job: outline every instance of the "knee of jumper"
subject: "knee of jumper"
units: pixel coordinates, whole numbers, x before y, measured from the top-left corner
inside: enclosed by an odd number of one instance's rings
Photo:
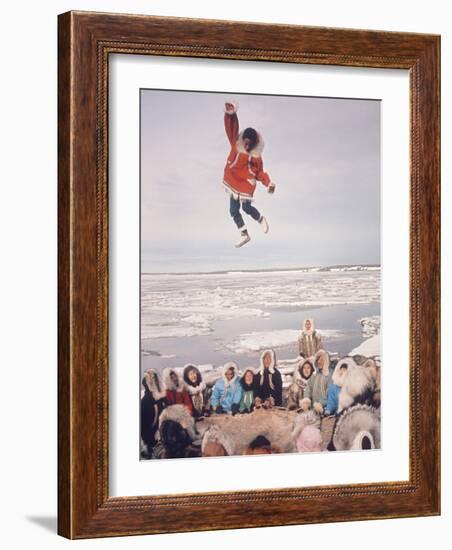
[[[237,201],[236,203],[231,202],[229,212],[230,210],[230,215],[233,217],[237,215],[239,213],[240,209],[240,202]]]
[[[250,201],[244,201],[242,204],[243,211],[249,214],[252,210],[252,205]]]

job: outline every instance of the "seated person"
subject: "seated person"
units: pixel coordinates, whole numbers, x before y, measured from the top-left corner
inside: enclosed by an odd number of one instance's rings
[[[239,413],[248,413],[252,411],[254,407],[254,376],[255,374],[253,368],[247,368],[244,372],[240,380],[241,385],[243,391],[241,400],[239,406]]]
[[[187,407],[191,415],[193,412],[193,408],[192,403],[186,389],[183,384],[179,379],[179,377],[175,370],[169,368],[163,369],[163,378],[166,389],[166,400],[168,405],[182,404]]]
[[[255,406],[258,407],[270,408],[274,406],[282,406],[282,378],[280,373],[276,366],[275,352],[269,348],[261,354],[259,371],[254,378],[254,384]]]
[[[222,377],[215,384],[212,392],[211,401],[211,408],[217,413],[229,413],[236,414],[239,410],[239,406],[243,392],[242,386],[237,374],[237,365],[232,362],[224,364]]]

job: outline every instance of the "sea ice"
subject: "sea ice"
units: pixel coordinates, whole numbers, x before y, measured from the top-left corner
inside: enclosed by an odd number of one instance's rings
[[[263,331],[247,333],[241,335],[230,343],[225,345],[227,348],[239,354],[242,353],[257,352],[269,348],[279,348],[295,344],[300,336],[300,330],[284,329],[286,330]],[[318,332],[325,339],[329,339],[340,338],[343,334],[341,331],[324,329]]]

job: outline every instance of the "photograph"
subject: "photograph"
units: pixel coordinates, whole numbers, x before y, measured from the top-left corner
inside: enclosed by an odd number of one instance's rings
[[[381,104],[380,100],[157,89],[140,89],[140,360],[139,385],[141,441],[136,446],[141,460],[290,453],[379,450],[381,446],[381,281]]]

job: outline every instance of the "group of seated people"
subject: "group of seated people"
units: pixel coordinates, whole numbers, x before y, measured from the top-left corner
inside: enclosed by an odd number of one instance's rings
[[[274,349],[267,349],[261,353],[259,369],[247,368],[240,374],[236,364],[230,361],[224,365],[221,376],[211,388],[203,379],[201,371],[193,364],[185,365],[180,377],[175,369],[168,368],[163,370],[163,387],[156,369],[148,369],[142,381],[144,390],[141,402],[141,437],[148,449],[154,447],[159,417],[164,408],[173,405],[184,405],[196,422],[211,414],[228,414],[233,415],[250,413],[255,409],[270,409],[277,407],[304,412],[312,411],[318,416],[326,417],[337,414],[339,406],[339,396],[341,388],[340,377],[349,365],[345,359],[333,365],[328,352],[323,349],[320,337],[314,329],[312,319],[304,322],[303,330],[298,341],[300,358],[292,374],[292,382],[283,394],[283,383],[281,373],[277,367]],[[334,366],[339,368],[333,377]],[[318,434],[314,434],[317,445]]]

